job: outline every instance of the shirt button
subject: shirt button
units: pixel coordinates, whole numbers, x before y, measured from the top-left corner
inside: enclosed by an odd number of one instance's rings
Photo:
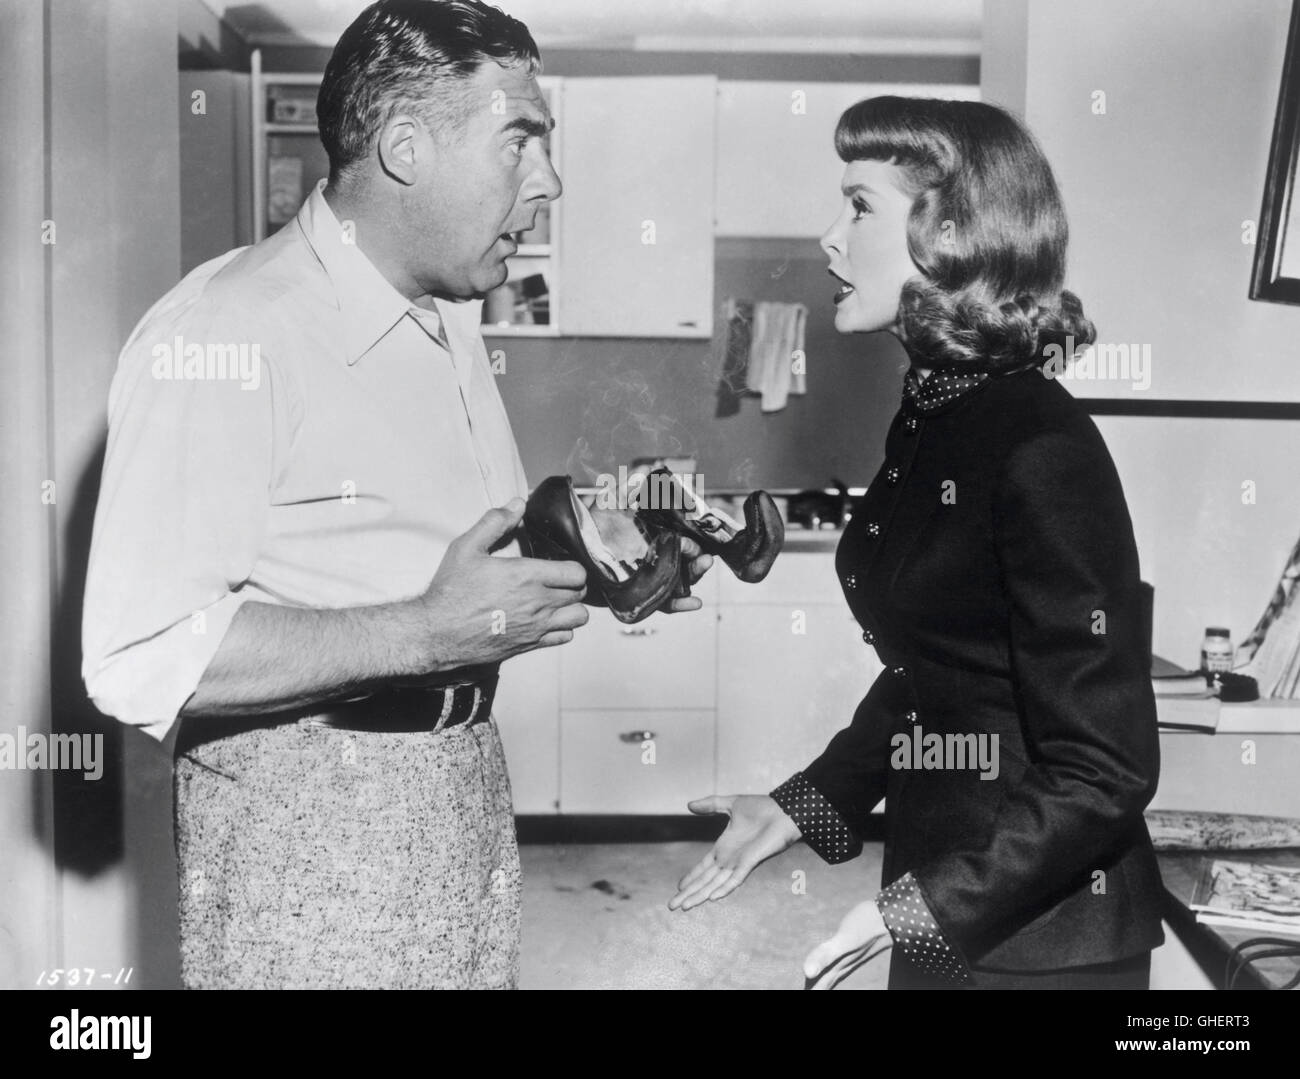
[[[869,629],[865,629],[862,635],[862,639],[866,644],[874,646],[877,640],[876,635]]]
[[[915,434],[919,427],[919,420],[914,416],[908,416],[904,422],[903,429],[906,434]]]
[[[914,710],[910,710],[904,714],[904,718],[911,723],[917,723],[919,720],[919,714]]]
[[[909,674],[908,668],[904,666],[901,665],[891,668],[891,672],[894,677],[901,679],[907,678]]]
[[[881,529],[879,523],[874,521],[867,524],[866,529],[868,536],[872,538],[876,538],[879,537]]]
[[[857,587],[858,581],[856,574],[850,573],[844,575],[843,581],[844,586],[850,589],[854,589]]]
[[[901,478],[901,472],[899,468],[895,467],[890,467],[885,474],[885,478],[887,485],[892,487],[897,485]]]

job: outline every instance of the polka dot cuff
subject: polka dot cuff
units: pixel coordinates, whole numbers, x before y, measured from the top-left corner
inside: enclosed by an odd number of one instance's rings
[[[806,844],[826,862],[834,864],[850,860],[861,853],[862,845],[828,800],[800,772],[773,790],[770,795],[798,827]]]
[[[966,982],[969,976],[965,964],[959,955],[945,940],[926,903],[912,874],[908,873],[881,891],[877,898],[877,906],[886,925],[894,939],[895,945],[909,961],[925,973],[957,983]]]

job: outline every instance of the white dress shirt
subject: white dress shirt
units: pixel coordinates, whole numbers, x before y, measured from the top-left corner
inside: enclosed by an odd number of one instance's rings
[[[450,543],[490,508],[527,494],[527,482],[479,329],[481,302],[436,302],[436,313],[412,306],[354,245],[322,196],[322,181],[292,222],[264,242],[223,255],[195,269],[144,316],[121,353],[109,397],[109,435],[88,571],[83,624],[83,678],[97,708],[162,739],[197,686],[239,606],[249,601],[328,609],[410,599],[426,589]]]

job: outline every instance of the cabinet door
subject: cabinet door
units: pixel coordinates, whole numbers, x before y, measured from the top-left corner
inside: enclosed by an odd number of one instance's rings
[[[564,188],[559,253],[565,300],[559,314],[561,334],[621,337],[710,337],[712,333],[716,78],[691,76],[656,78],[576,78],[564,80],[563,180]]]
[[[544,648],[512,657],[502,665],[493,714],[501,735],[510,775],[516,814],[553,814],[559,809],[559,648]]]
[[[688,801],[710,794],[714,785],[714,712],[710,710],[630,710],[600,709],[563,711],[561,721],[561,810],[566,814],[621,814],[684,815]]]
[[[720,607],[717,768],[717,794],[764,793],[818,756],[833,734],[850,723],[854,710],[882,668],[874,651],[863,642],[860,628],[843,604],[792,604]]]
[[[576,632],[573,641],[561,647],[561,705],[563,709],[660,709],[691,708],[712,710],[716,704],[716,608],[704,607],[700,611],[669,615],[660,612],[633,626],[620,623],[605,609],[591,609],[589,623]]]

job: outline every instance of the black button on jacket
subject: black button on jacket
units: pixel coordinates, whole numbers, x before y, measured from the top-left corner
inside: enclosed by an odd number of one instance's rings
[[[1159,752],[1134,534],[1118,476],[1098,429],[1078,402],[1058,383],[1031,369],[991,377],[959,398],[924,413],[908,402],[891,423],[884,462],[837,547],[837,570],[850,606],[887,666],[845,728],[803,774],[859,836],[880,797],[888,799],[884,885],[911,871],[944,935],[974,964],[995,969],[1030,970],[1110,962],[1160,944],[1159,873],[1142,813],[1157,787]],[[899,768],[896,734],[998,735],[997,777],[985,780],[975,767]]]

